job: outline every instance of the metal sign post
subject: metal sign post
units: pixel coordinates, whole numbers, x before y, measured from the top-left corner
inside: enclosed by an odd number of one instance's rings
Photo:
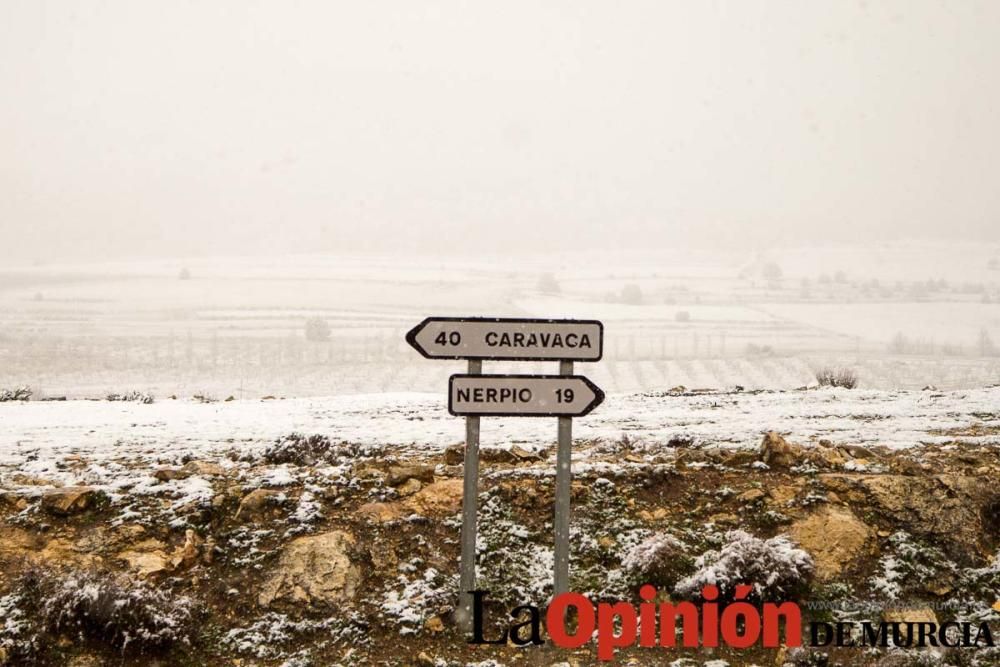
[[[556,476],[554,507],[554,596],[568,591],[569,574],[570,514],[572,430],[572,417],[558,417]],[[573,361],[560,361],[560,375],[571,376],[573,372]]]
[[[466,441],[464,453],[460,577],[460,602],[456,618],[463,632],[471,629],[473,596],[468,592],[476,589],[476,551],[477,527],[480,416],[466,416]],[[467,372],[471,375],[480,375],[482,371],[482,360],[469,360]]]
[[[463,633],[472,631],[472,592],[476,587],[476,554],[480,416],[558,417],[558,439],[554,526],[554,594],[568,591],[572,417],[586,415],[603,401],[604,393],[586,377],[573,375],[574,361],[599,361],[603,353],[603,324],[594,320],[568,320],[431,317],[423,321],[407,333],[406,341],[425,357],[433,359],[468,359],[468,374],[450,376],[448,408],[451,415],[466,417],[466,441],[464,457],[460,576],[460,597],[456,618]],[[482,375],[482,360],[560,361],[559,375]]]

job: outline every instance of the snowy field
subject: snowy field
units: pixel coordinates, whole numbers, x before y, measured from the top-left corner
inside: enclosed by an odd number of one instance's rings
[[[70,483],[82,481],[61,469],[66,456],[82,458],[92,466],[84,472],[101,476],[100,466],[126,462],[170,463],[184,457],[216,459],[228,453],[255,450],[290,432],[320,433],[336,441],[428,454],[464,440],[464,420],[448,415],[443,394],[378,394],[324,398],[204,403],[191,400],[168,400],[150,404],[92,401],[0,403],[0,466],[7,471],[18,471]],[[1000,388],[952,392],[918,391],[815,390],[749,393],[657,394],[612,394],[592,415],[574,420],[574,435],[584,458],[588,441],[628,438],[646,442],[651,450],[667,449],[670,441],[692,440],[695,446],[755,447],[765,431],[775,430],[800,443],[827,439],[837,444],[883,445],[894,449],[954,441],[1000,445]],[[556,433],[555,419],[483,419],[481,437],[483,446],[550,446]]]

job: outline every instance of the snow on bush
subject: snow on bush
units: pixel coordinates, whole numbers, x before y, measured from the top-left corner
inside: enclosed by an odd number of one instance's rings
[[[940,549],[917,542],[913,537],[904,531],[898,531],[889,537],[890,549],[879,561],[879,574],[872,578],[871,586],[874,592],[889,600],[901,600],[909,587],[918,589],[930,582],[942,579],[952,579],[956,574],[954,565]]]
[[[450,609],[457,592],[455,577],[446,577],[434,568],[427,568],[422,576],[410,580],[404,575],[399,576],[396,583],[402,586],[402,590],[388,589],[381,607],[383,616],[390,618],[400,627],[400,634],[405,635],[418,633],[427,619],[436,614],[440,614]]]
[[[299,433],[292,433],[281,437],[263,450],[261,457],[264,461],[271,464],[293,464],[311,466],[328,459],[335,449],[332,444],[326,436],[319,434],[306,435]]]
[[[285,536],[287,537],[311,530],[315,522],[322,517],[321,505],[314,495],[314,490],[304,490],[299,498],[295,509],[289,517],[296,525],[293,526],[286,530]]]
[[[221,646],[231,652],[264,660],[295,659],[295,647],[307,636],[325,635],[337,643],[348,642],[354,645],[367,645],[371,642],[367,624],[359,614],[352,612],[345,615],[320,620],[302,619],[296,621],[281,613],[269,612],[247,626],[230,629],[221,639]]]
[[[27,386],[22,386],[12,389],[0,389],[0,402],[17,401],[28,401],[32,395],[32,390]]]
[[[36,653],[38,649],[38,638],[37,629],[33,628],[31,620],[25,610],[26,602],[25,597],[19,593],[14,593],[0,598],[0,652],[11,665],[20,662],[28,662]]]
[[[166,591],[133,579],[96,571],[61,573],[33,569],[25,573],[15,584],[13,593],[0,599],[3,627],[0,631],[0,645],[9,655],[27,659],[43,647],[55,645],[55,636],[73,632],[92,641],[101,641],[119,650],[134,649],[142,651],[167,648],[174,643],[189,644],[194,632],[194,605],[188,597],[177,597]]]
[[[622,561],[622,566],[637,584],[652,584],[659,587],[675,585],[679,574],[689,562],[685,555],[686,545],[681,541],[667,533],[660,532],[647,537],[628,551]]]
[[[79,573],[62,579],[49,579],[42,584],[45,594],[41,615],[52,629],[58,631],[76,629],[91,637],[102,639],[114,646],[124,649],[132,645],[142,648],[164,647],[173,643],[189,643],[193,632],[193,606],[190,598],[173,596],[167,590],[154,588],[143,582],[96,573]]]
[[[540,539],[514,515],[509,505],[496,492],[487,492],[479,511],[479,528],[476,546],[480,588],[491,591],[491,599],[517,604],[533,601],[539,603],[546,601],[551,594],[552,576],[554,557],[552,549],[539,543]]]
[[[143,404],[152,404],[155,398],[150,394],[145,392],[141,392],[137,390],[132,390],[124,393],[110,393],[106,395],[106,400],[114,402],[137,402]]]
[[[675,588],[677,594],[687,598],[697,598],[705,585],[718,586],[722,598],[731,597],[737,584],[748,584],[753,586],[756,597],[770,601],[785,599],[792,593],[806,584],[814,569],[813,561],[807,552],[796,547],[787,536],[781,535],[765,540],[756,537],[741,530],[733,530],[726,533],[724,545],[717,550],[709,550],[695,560],[696,572],[678,582]]]

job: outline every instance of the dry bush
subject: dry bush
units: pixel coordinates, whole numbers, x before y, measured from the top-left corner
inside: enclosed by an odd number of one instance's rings
[[[687,547],[684,543],[667,533],[660,532],[651,535],[630,549],[622,560],[622,566],[637,584],[651,584],[659,588],[670,588],[674,586],[683,573],[689,569],[691,560],[685,554]]]
[[[329,459],[335,452],[335,447],[326,436],[319,434],[307,435],[295,432],[279,437],[275,442],[267,446],[260,456],[267,464],[292,464],[310,466]]]
[[[33,393],[30,387],[25,386],[21,386],[13,389],[0,389],[0,402],[17,401],[28,401]]]
[[[856,387],[858,383],[858,378],[857,374],[854,370],[846,368],[834,369],[827,367],[817,371],[815,376],[817,381],[820,386],[838,387],[852,389]]]
[[[741,530],[732,530],[725,534],[726,543],[718,550],[709,550],[695,560],[696,572],[678,582],[674,590],[680,596],[691,599],[698,599],[704,586],[709,585],[717,586],[722,599],[732,597],[738,584],[753,585],[753,597],[759,600],[777,601],[789,599],[806,588],[814,570],[813,560],[807,552],[799,548],[783,535],[764,540]]]
[[[162,588],[155,588],[144,582],[103,571],[80,571],[62,572],[30,568],[16,581],[11,594],[0,599],[0,606],[6,618],[15,622],[0,628],[0,646],[16,664],[45,663],[45,652],[58,644],[60,635],[73,634],[85,640],[104,644],[118,651],[164,651],[177,644],[189,645],[195,633],[195,608],[190,598],[174,595]]]

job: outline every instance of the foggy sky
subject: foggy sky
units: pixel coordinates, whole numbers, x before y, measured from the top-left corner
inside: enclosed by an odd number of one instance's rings
[[[1000,2],[877,2],[439,2],[403,0],[354,2],[138,1],[1,0],[0,10],[0,256],[17,261],[150,255],[362,250],[521,248],[670,245],[689,241],[763,244],[931,236],[1000,240],[1000,38]]]

